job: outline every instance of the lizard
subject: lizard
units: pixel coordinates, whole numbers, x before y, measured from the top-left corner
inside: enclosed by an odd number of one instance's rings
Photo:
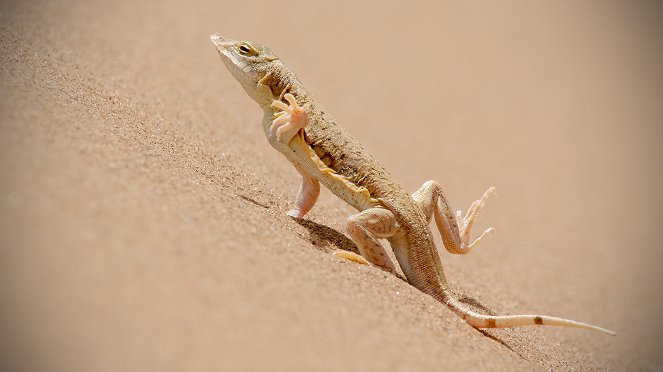
[[[345,251],[334,252],[338,256],[360,263],[376,266],[395,275],[397,270],[379,240],[386,238],[408,283],[442,303],[474,328],[505,328],[533,325],[549,325],[581,328],[616,335],[613,331],[598,326],[567,319],[543,315],[486,315],[473,310],[455,297],[446,277],[429,225],[433,217],[441,235],[444,247],[452,254],[467,254],[494,229],[489,228],[470,244],[470,230],[490,194],[494,192],[494,187],[490,187],[479,200],[473,201],[464,217],[460,210],[454,214],[439,182],[429,180],[411,196],[393,179],[387,170],[344,129],[337,124],[335,120],[313,97],[290,68],[268,48],[254,42],[233,40],[215,33],[209,36],[225,66],[248,94],[263,110],[262,128],[270,145],[286,157],[300,174],[302,178],[293,208],[286,214],[295,218],[303,218],[316,203],[322,184],[338,197],[359,211],[347,219],[347,233],[357,246],[360,255]]]

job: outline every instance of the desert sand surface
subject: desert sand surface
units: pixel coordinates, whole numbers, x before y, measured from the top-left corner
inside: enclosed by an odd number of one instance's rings
[[[661,282],[663,201],[662,150],[663,54],[661,8],[641,2],[439,2],[433,6],[424,2],[60,1],[0,2],[0,358],[3,371],[276,371],[605,370],[661,370],[662,288]],[[497,187],[475,231],[494,226],[497,232],[466,256],[448,255],[434,231],[448,278],[457,291],[499,314],[540,313],[593,323],[617,331],[617,337],[582,330],[542,327],[479,331],[469,326],[441,304],[402,281],[379,270],[339,259],[329,253],[336,249],[357,249],[344,234],[344,221],[354,211],[324,189],[317,205],[303,222],[286,217],[299,183],[298,173],[266,141],[260,127],[261,112],[223,66],[207,35],[215,33],[266,44],[286,61],[329,112],[373,153],[411,193],[429,179],[440,181],[454,208],[464,209],[490,185]]]

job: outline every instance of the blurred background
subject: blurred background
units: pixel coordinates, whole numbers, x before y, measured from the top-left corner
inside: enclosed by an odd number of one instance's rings
[[[328,2],[132,1],[0,1],[0,359],[7,370],[308,370],[571,369],[594,370],[661,370],[661,224],[663,220],[662,124],[663,114],[663,8],[658,2],[578,1],[437,2],[345,1]],[[354,211],[324,190],[306,224],[285,217],[300,180],[292,166],[268,146],[260,127],[261,113],[222,65],[207,36],[214,32],[267,45],[281,57],[327,109],[412,193],[430,178],[440,181],[455,208],[464,209],[492,184],[499,195],[490,200],[476,232],[493,225],[497,232],[471,254],[459,257],[440,252],[453,287],[499,313],[544,313],[593,323],[618,331],[617,338],[577,330],[532,328],[478,332],[436,302],[381,271],[340,261],[327,253],[350,245],[343,236],[345,218]]]

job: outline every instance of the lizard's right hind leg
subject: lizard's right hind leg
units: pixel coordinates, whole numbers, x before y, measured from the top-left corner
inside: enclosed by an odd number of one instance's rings
[[[358,247],[361,257],[353,253],[344,251],[336,251],[334,255],[361,263],[370,263],[383,269],[391,273],[396,273],[394,265],[383,247],[378,240],[380,238],[387,238],[393,236],[397,231],[399,227],[393,215],[389,210],[382,208],[371,208],[357,214],[353,215],[348,218],[347,229],[348,234]]]
[[[494,192],[495,188],[491,187],[485,192],[481,199],[474,201],[470,206],[464,218],[459,210],[455,215],[444,194],[440,184],[435,181],[428,181],[418,190],[413,194],[413,198],[420,207],[426,216],[428,221],[434,216],[436,224],[441,235],[445,247],[450,253],[457,254],[466,254],[481,240],[495,229],[489,228],[482,233],[475,241],[470,244],[469,239],[471,228],[477,217],[481,209],[485,206],[485,202],[488,196]]]

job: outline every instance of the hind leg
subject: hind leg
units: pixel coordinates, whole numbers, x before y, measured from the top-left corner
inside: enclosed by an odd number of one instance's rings
[[[360,263],[370,263],[392,273],[396,273],[393,263],[378,240],[380,238],[388,238],[395,234],[399,227],[393,215],[390,211],[383,208],[371,208],[349,217],[347,224],[347,231],[350,237],[356,244],[361,254],[361,257],[353,253],[344,251],[338,251],[333,254]]]
[[[418,190],[413,194],[413,198],[420,207],[426,216],[429,222],[433,216],[443,241],[445,247],[450,253],[459,254],[466,254],[480,241],[495,229],[489,228],[482,233],[475,241],[469,244],[469,238],[472,226],[481,210],[485,205],[485,201],[490,194],[494,192],[494,187],[490,187],[484,194],[481,199],[474,201],[470,206],[464,218],[459,210],[455,215],[443,192],[440,184],[434,181],[428,181]]]

